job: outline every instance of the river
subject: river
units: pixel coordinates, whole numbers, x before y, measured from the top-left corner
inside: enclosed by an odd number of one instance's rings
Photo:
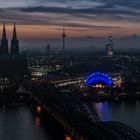
[[[42,119],[41,117],[36,115],[34,112],[32,107],[24,105],[20,106],[1,106],[0,109],[0,140],[55,140],[57,139],[57,135],[52,132],[53,131],[52,128],[49,127],[49,123],[46,123],[45,121],[45,125],[42,121]],[[47,117],[46,118],[47,120]]]
[[[48,117],[43,118],[38,115],[34,113],[33,107],[25,105],[21,105],[17,106],[1,106],[0,109],[0,140],[54,140],[61,139],[63,140],[63,137],[59,137],[58,139],[58,135],[60,135],[60,133],[56,134],[57,130],[54,128],[54,123],[47,123],[51,120],[49,119],[48,121]],[[138,131],[140,132],[140,101],[135,101],[137,102],[111,102],[93,103],[94,107],[96,110],[101,119],[101,120],[106,121],[114,120],[115,121],[119,121],[124,123],[134,128]],[[45,124],[43,120],[43,119],[46,119]]]
[[[101,120],[106,121],[111,121],[111,120],[115,121],[119,121],[124,123],[134,128],[135,129],[139,132],[140,132],[140,101],[136,101],[132,102],[128,101],[130,102],[107,102],[97,103],[93,103],[94,107],[96,110],[101,119]]]

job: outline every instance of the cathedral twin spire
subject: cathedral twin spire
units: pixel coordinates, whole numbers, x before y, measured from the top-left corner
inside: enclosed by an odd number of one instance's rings
[[[13,34],[13,39],[17,40],[16,29],[16,25],[14,21],[14,25]]]
[[[3,25],[3,31],[2,38],[3,40],[7,38],[6,35],[5,22]]]
[[[17,39],[16,30],[16,26],[14,22],[13,36],[13,37],[11,41],[10,54],[13,55],[18,55],[19,53],[19,43]],[[4,55],[8,55],[9,53],[8,44],[8,40],[6,35],[5,22],[3,25],[3,32],[1,41],[0,54]]]
[[[19,41],[17,39],[16,28],[15,21],[14,23],[13,36],[13,37],[11,41],[11,50],[10,51],[12,55],[18,55],[19,53]]]
[[[5,54],[4,55],[8,54],[8,41],[6,35],[5,22],[3,26],[3,31],[1,43],[1,47],[0,50],[1,54]]]

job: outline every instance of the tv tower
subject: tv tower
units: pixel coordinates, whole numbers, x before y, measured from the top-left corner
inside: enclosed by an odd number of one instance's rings
[[[65,28],[63,26],[63,33],[61,37],[62,37],[63,41],[63,53],[65,50],[65,41],[66,37]]]

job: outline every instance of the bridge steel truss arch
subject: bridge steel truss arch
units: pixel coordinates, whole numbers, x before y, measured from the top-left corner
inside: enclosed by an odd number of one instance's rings
[[[59,116],[59,118],[62,118],[66,124],[70,126],[70,128],[74,128],[76,132],[81,132],[81,134],[85,134],[85,138],[87,136],[91,137],[88,139],[91,140],[90,138],[94,138],[95,137],[100,140],[100,139],[109,140],[109,136],[111,136],[111,140],[113,139],[116,140],[136,140],[140,139],[140,134],[132,128],[122,123],[113,121],[106,122],[102,122],[98,116],[96,115],[98,115],[95,110],[94,107],[85,102],[74,93],[58,93],[60,92],[56,90],[54,86],[48,83],[41,83],[43,82],[38,83],[34,82],[36,83],[31,83],[25,87],[26,91],[30,91],[29,92],[35,100],[45,108],[49,108],[50,111],[53,112]]]

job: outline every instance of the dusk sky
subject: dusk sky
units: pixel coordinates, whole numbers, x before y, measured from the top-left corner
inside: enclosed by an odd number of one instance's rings
[[[115,37],[126,36],[133,34],[140,34],[140,0],[0,0],[0,16],[1,24],[3,21],[8,23],[7,28],[7,33],[11,36],[12,27],[11,24],[13,21],[17,22],[18,37],[22,39],[36,39],[56,38],[60,37],[61,29],[64,24],[67,29],[67,33],[70,38],[73,37],[87,36],[104,37],[111,35]],[[2,26],[0,26],[0,31],[2,30]]]
[[[0,37],[1,37],[3,26],[3,22],[7,23],[6,24],[6,29],[10,47],[10,40],[12,36],[13,26],[13,22],[16,22],[18,39],[20,40],[20,50],[32,50],[36,48],[35,50],[45,50],[45,45],[50,44],[54,48],[62,49],[62,42],[61,38],[62,30],[63,26],[65,26],[67,35],[67,39],[66,43],[67,49],[76,48],[94,48],[94,50],[104,50],[107,39],[109,35],[113,36],[114,48],[117,49],[127,49],[131,50],[135,48],[136,49],[140,50],[139,44],[140,44],[140,36],[133,37],[132,41],[128,36],[132,36],[133,34],[140,35],[140,0],[0,0]],[[125,38],[122,40],[117,38],[121,38]]]

